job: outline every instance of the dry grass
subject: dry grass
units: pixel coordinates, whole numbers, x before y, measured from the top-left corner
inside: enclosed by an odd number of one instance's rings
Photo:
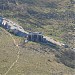
[[[40,48],[42,49],[40,44],[35,43],[31,42],[28,43],[24,45],[26,46],[24,48],[20,47],[21,52],[20,53],[20,57],[18,61],[11,69],[8,73],[7,75],[74,75],[75,70],[66,66],[61,63],[57,63],[55,60],[56,58],[54,53],[52,52],[46,53],[48,52],[43,53],[45,52],[39,52],[35,50],[36,47],[36,49]],[[10,36],[5,33],[5,32],[0,29],[0,74],[3,75],[8,69],[12,63],[16,60],[17,52],[18,51],[16,47],[13,43],[13,41]],[[18,44],[18,41],[22,39],[22,38],[14,36],[13,36],[16,40]],[[43,45],[42,47],[44,47]]]

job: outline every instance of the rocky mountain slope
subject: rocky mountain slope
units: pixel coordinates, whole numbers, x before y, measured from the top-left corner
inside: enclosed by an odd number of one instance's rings
[[[73,0],[37,0],[0,0],[0,16],[2,16],[10,19],[22,26],[25,30],[29,32],[30,31],[38,31],[43,32],[43,34],[51,37],[55,39],[63,42],[68,45],[68,48],[61,48],[63,47],[57,48],[51,47],[44,44],[40,44],[32,42],[25,44],[21,47],[20,48],[21,52],[20,54],[20,58],[18,61],[8,73],[7,75],[43,75],[74,75],[75,69],[75,54],[73,48],[75,48],[75,44],[74,40],[75,36],[75,1]],[[3,75],[7,71],[10,66],[16,59],[17,54],[16,56],[18,50],[13,43],[13,42],[9,36],[10,35],[5,34],[5,32],[3,32],[0,28],[0,63],[1,65],[0,70],[0,74]],[[16,39],[17,43],[19,39],[20,41],[21,39],[20,43],[22,42],[24,38],[16,37],[18,36],[12,36]]]
[[[47,35],[52,37],[58,40],[63,41],[63,42],[68,44],[69,42],[73,43],[73,42],[69,40],[73,40],[69,38],[68,36],[74,37],[74,34],[73,36],[75,29],[74,31],[75,23],[75,15],[74,11],[75,12],[74,8],[75,2],[72,0],[46,0],[47,1],[43,0],[37,0],[39,1],[35,0],[1,0],[0,3],[0,15],[6,17],[10,18],[16,22],[17,22],[21,25],[22,25],[25,30],[30,31],[38,31],[43,32],[44,35]],[[67,41],[67,37],[68,37],[68,40]],[[70,47],[72,46],[73,48],[72,44]]]

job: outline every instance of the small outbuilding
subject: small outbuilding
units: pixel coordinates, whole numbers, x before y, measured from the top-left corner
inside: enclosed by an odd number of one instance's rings
[[[28,37],[27,35],[27,40],[35,42],[43,42],[43,37],[42,33],[38,32],[29,32]]]

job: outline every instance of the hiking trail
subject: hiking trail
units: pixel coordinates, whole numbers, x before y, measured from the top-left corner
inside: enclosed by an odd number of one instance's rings
[[[16,41],[12,35],[4,29],[2,27],[1,29],[12,38],[13,42],[18,49],[17,56],[16,60],[14,61],[8,69],[3,75],[7,75],[8,73],[15,64],[17,63],[20,56],[20,49],[17,43],[16,42]]]

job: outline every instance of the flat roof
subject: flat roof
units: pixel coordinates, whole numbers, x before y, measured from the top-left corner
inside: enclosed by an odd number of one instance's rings
[[[12,21],[8,19],[4,18],[3,17],[3,22],[8,24],[9,27],[10,25],[10,29],[15,29],[27,34],[30,34],[24,30],[22,26],[20,26]]]
[[[32,35],[33,34],[42,35],[42,33],[40,32],[30,32],[28,33]]]

